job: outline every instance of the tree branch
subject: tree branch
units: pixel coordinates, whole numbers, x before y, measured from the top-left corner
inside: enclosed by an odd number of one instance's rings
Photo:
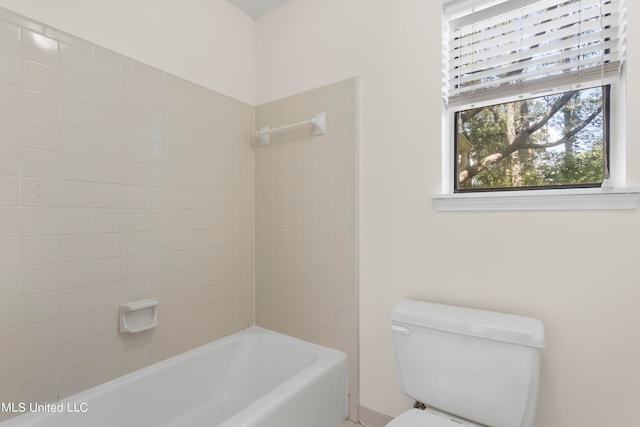
[[[460,184],[464,183],[477,174],[503,160],[515,152],[522,149],[541,149],[548,148],[562,144],[566,142],[591,122],[602,110],[602,105],[578,126],[572,130],[559,140],[548,144],[532,144],[528,143],[530,135],[544,126],[565,104],[569,102],[578,91],[566,92],[552,105],[548,109],[536,122],[526,128],[517,135],[511,144],[505,146],[497,152],[487,156],[474,165],[470,165],[459,173],[458,179]]]
[[[552,117],[567,103],[568,103],[573,96],[579,92],[577,91],[571,91],[563,94],[553,105],[548,108],[547,112],[543,115],[535,122],[523,131],[526,132],[530,135],[545,125],[548,121]]]
[[[480,108],[469,109],[471,110],[466,110],[461,112],[461,120],[463,123],[468,121],[470,120],[478,114],[485,108],[483,107],[478,107]]]
[[[577,127],[573,129],[557,141],[545,144],[522,144],[519,149],[544,149],[554,147],[563,144],[567,142],[574,136],[583,129],[590,123],[598,116],[602,110],[602,106],[599,106],[590,116],[580,123]]]

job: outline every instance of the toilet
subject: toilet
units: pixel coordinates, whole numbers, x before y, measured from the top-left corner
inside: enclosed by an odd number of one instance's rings
[[[539,320],[527,317],[413,300],[403,300],[392,308],[390,315],[398,376],[403,392],[426,406],[425,410],[411,409],[389,422],[386,427],[533,427],[539,382],[541,350],[545,347],[544,326]]]

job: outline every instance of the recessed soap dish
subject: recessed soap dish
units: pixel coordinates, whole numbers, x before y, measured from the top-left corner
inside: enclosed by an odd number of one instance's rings
[[[130,302],[119,306],[120,333],[136,333],[151,329],[157,326],[158,322],[157,317],[157,313],[158,299],[153,298]]]

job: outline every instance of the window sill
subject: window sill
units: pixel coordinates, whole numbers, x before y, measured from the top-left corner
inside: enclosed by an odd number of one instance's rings
[[[612,190],[594,189],[548,190],[521,191],[516,192],[468,193],[442,194],[433,196],[433,201],[437,211],[523,211],[556,210],[630,210],[637,209],[640,198],[640,188],[617,188]]]

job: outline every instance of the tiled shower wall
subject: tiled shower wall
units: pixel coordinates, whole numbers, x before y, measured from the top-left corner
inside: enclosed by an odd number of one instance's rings
[[[349,357],[350,418],[357,421],[359,400],[358,383],[358,274],[357,244],[358,240],[357,207],[358,82],[355,78],[256,107],[256,129],[266,125],[272,128],[309,119],[315,113],[324,111],[327,115],[327,134],[313,137],[309,126],[273,134],[269,145],[256,147],[256,323],[261,326],[346,352]]]
[[[0,401],[54,401],[253,324],[254,219],[253,108],[242,103],[114,53],[0,10],[0,243]],[[118,334],[117,307],[119,303],[159,296],[159,326],[151,331],[130,335]]]

